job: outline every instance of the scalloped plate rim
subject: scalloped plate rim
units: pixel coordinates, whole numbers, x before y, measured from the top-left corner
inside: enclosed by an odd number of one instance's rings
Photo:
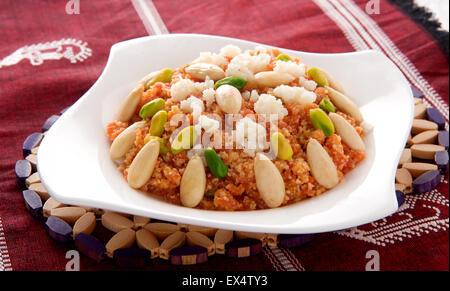
[[[393,158],[390,165],[391,171],[383,174],[392,179],[385,188],[389,189],[383,202],[377,205],[375,211],[347,219],[331,219],[327,221],[303,223],[302,215],[298,221],[291,221],[289,216],[285,214],[279,214],[285,210],[292,212],[308,201],[327,200],[334,196],[328,192],[323,195],[287,206],[275,209],[251,211],[230,212],[189,209],[163,202],[168,208],[173,209],[175,213],[153,209],[143,209],[134,204],[118,205],[116,201],[111,201],[94,197],[78,197],[74,195],[67,195],[64,190],[60,191],[54,188],[65,189],[52,177],[60,174],[53,170],[50,166],[58,164],[52,154],[52,145],[56,150],[58,137],[54,133],[60,130],[85,102],[88,102],[96,91],[107,79],[115,62],[120,62],[117,56],[126,52],[127,48],[153,42],[164,42],[177,38],[186,41],[205,41],[231,42],[249,46],[262,44],[224,37],[194,34],[173,34],[171,35],[149,36],[120,42],[111,46],[111,52],[104,70],[92,87],[70,108],[59,119],[47,133],[39,149],[38,160],[38,169],[41,175],[42,182],[49,192],[51,196],[60,201],[68,204],[97,207],[176,222],[228,229],[247,231],[274,233],[315,233],[340,230],[371,222],[394,213],[398,208],[393,181],[397,164],[402,152],[390,153]],[[330,54],[305,53],[282,48],[283,51],[301,55],[321,58],[346,57],[356,58],[369,57],[379,58],[392,68],[392,74],[396,75],[402,83],[403,89],[409,88],[406,79],[397,67],[386,57],[382,53],[375,51],[367,51]],[[404,89],[406,95],[400,96],[411,104],[405,104],[406,112],[403,114],[411,119],[401,124],[405,129],[411,127],[413,110],[412,93],[407,94]],[[262,219],[278,217],[280,215],[287,216],[277,224],[269,225],[260,222],[255,222],[255,215]],[[399,144],[405,143],[409,132],[405,131],[396,140],[396,148],[400,149]],[[347,203],[351,205],[356,201],[347,201],[337,201],[344,209]],[[236,222],[236,218],[241,219],[241,222]],[[246,218],[253,218],[246,222]],[[311,216],[315,215],[314,210]],[[115,189],[105,189],[110,191]],[[176,213],[178,209],[180,213]],[[273,46],[263,45],[269,47]]]

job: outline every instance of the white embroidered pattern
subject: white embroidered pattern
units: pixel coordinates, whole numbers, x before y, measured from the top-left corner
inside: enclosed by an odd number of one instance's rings
[[[271,262],[276,271],[305,271],[304,267],[301,264],[297,259],[295,255],[289,250],[276,247],[272,247],[266,246],[263,250],[265,255]]]
[[[384,246],[388,244],[393,244],[397,241],[401,241],[405,238],[411,238],[438,231],[445,231],[449,229],[448,206],[448,200],[437,189],[428,193],[412,196],[407,196],[405,203],[396,213],[388,217],[369,224],[337,232],[337,234]],[[344,34],[356,50],[360,50],[367,45],[371,48],[386,53],[400,68],[415,86],[425,93],[425,104],[434,106],[448,119],[448,106],[424,78],[412,63],[396,46],[375,22],[368,16],[351,0],[313,0],[342,30]],[[442,183],[449,184],[443,176]],[[416,217],[420,206],[420,217]],[[446,212],[441,209],[446,207]],[[448,122],[445,127],[448,129]]]
[[[336,0],[313,0],[341,29],[348,40],[356,50],[366,49],[367,45],[371,48],[385,53],[402,71],[412,84],[425,94],[425,98],[427,102],[437,108],[444,116],[448,121],[448,105],[444,102],[442,98],[421,74],[411,61],[407,58],[378,25],[377,23],[366,14],[351,0],[340,0],[340,2]],[[448,131],[448,122],[446,122],[446,128]]]
[[[25,46],[18,49],[10,55],[0,60],[0,68],[17,64],[23,60],[28,59],[31,65],[36,66],[40,65],[47,60],[55,60],[66,59],[73,63],[82,62],[93,54],[89,47],[87,47],[87,43],[82,41],[71,38],[49,42],[34,44],[29,46]]]
[[[8,252],[5,237],[3,228],[2,224],[2,220],[0,216],[0,271],[10,271],[12,270],[11,263]]]
[[[449,208],[449,200],[435,189],[433,191],[418,195],[410,195],[406,196],[405,202],[395,214],[385,218],[363,226],[336,232],[337,234],[360,240],[382,246],[389,244],[393,244],[397,241],[401,241],[406,238],[411,238],[414,236],[419,237],[423,234],[428,234],[431,232],[446,231],[449,227],[449,218],[445,216],[448,211],[441,211],[442,206]],[[416,218],[413,209],[421,208],[422,213],[424,208],[427,213],[420,218]]]
[[[448,122],[449,116],[449,108],[442,98],[421,74],[417,68],[400,50],[384,32],[373,19],[366,14],[351,0],[340,0],[350,13],[349,19],[353,18],[353,16],[363,25],[365,30],[371,35],[367,38],[362,34],[365,39],[368,40],[372,37],[379,43],[384,51],[400,68],[404,72],[406,76],[412,83],[414,85],[425,94],[425,98],[444,115],[445,118]],[[341,7],[337,1],[333,0],[336,6],[337,7]],[[448,130],[448,124],[446,121],[446,127]]]

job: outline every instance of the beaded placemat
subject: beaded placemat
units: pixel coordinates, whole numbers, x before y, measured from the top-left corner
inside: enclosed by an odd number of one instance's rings
[[[28,136],[24,142],[22,148],[24,159],[16,162],[15,171],[18,183],[22,187],[25,206],[32,216],[42,221],[49,236],[56,241],[63,243],[73,242],[78,251],[95,261],[99,262],[105,259],[112,259],[116,265],[124,267],[137,267],[147,265],[151,259],[169,260],[173,265],[187,265],[206,262],[211,255],[224,255],[234,259],[260,254],[265,245],[286,248],[300,247],[313,240],[315,234],[269,234],[223,230],[163,221],[100,209],[61,204],[50,196],[40,180],[36,165],[39,145],[45,134],[58,119],[60,115],[51,115],[42,126],[42,132],[35,132]],[[399,168],[396,175],[396,192],[399,207],[405,202],[405,195],[425,193],[433,189],[441,182],[441,176],[448,171],[448,151],[449,137],[444,118],[436,109],[427,106],[418,90],[412,88],[415,104],[414,121],[410,137],[399,162]],[[59,113],[65,113],[66,108]]]

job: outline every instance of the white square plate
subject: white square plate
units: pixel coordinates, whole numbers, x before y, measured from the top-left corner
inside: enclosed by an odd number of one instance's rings
[[[173,205],[130,188],[109,157],[109,141],[105,134],[107,122],[113,121],[120,104],[141,78],[150,72],[166,67],[179,67],[193,60],[203,51],[219,52],[220,48],[228,44],[234,44],[244,49],[251,49],[260,44],[224,37],[189,34],[141,37],[112,45],[109,59],[104,71],[95,84],[65,113],[58,120],[47,133],[39,148],[38,167],[42,182],[52,197],[61,202],[74,205],[95,207],[176,222],[234,230],[274,233],[313,233],[339,230],[367,223],[390,215],[398,208],[394,186],[394,179],[398,161],[411,127],[413,116],[413,99],[409,85],[399,69],[380,52],[368,51],[340,54],[315,54],[282,49],[289,54],[300,57],[306,65],[322,67],[335,76],[346,87],[347,95],[359,105],[365,120],[374,126],[374,131],[365,138],[367,158],[355,169],[345,176],[344,181],[335,188],[318,197],[276,209],[234,212],[199,210]]]

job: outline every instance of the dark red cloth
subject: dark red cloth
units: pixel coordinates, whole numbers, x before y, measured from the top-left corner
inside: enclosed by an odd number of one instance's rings
[[[367,36],[387,54],[394,54],[404,63],[401,53],[410,63],[401,69],[409,72],[411,82],[418,82],[427,90],[426,99],[448,113],[449,88],[448,84],[449,70],[446,58],[430,35],[387,1],[380,1],[380,14],[370,16],[389,38],[383,41],[375,38],[376,32],[369,33],[369,25],[360,19],[346,20],[357,34],[342,30],[342,23],[336,23],[354,2],[344,0],[324,1],[266,0],[262,1],[212,0],[182,1],[150,0],[136,1],[80,1],[80,14],[66,14],[66,0],[46,2],[4,0],[0,5],[0,133],[0,269],[27,270],[64,270],[67,262],[65,255],[67,250],[74,249],[74,245],[62,245],[51,240],[45,232],[42,221],[37,221],[25,209],[21,192],[16,182],[13,169],[16,161],[22,158],[21,145],[27,135],[40,129],[46,119],[72,103],[84,94],[100,75],[106,63],[111,45],[120,41],[147,35],[150,30],[136,11],[146,5],[149,11],[155,8],[170,33],[201,33],[228,36],[296,50],[327,53],[355,51],[352,39],[361,38],[369,46]],[[350,230],[334,233],[318,234],[314,240],[304,247],[288,250],[265,248],[263,254],[243,259],[233,259],[215,255],[207,263],[188,267],[176,267],[160,259],[153,260],[147,270],[364,270],[368,261],[365,254],[372,249],[380,253],[380,270],[449,270],[449,242],[448,177],[436,190],[425,195],[407,197],[405,206],[392,217]],[[6,58],[20,48],[70,38],[79,40],[90,49],[85,60],[72,63],[65,56],[58,60],[45,60],[39,65],[32,65],[29,58],[22,58],[16,65]],[[81,270],[117,270],[110,260],[98,264],[82,256]],[[367,1],[357,0],[357,5],[363,12]],[[387,48],[390,40],[400,52]],[[322,8],[327,5],[331,5],[327,15]],[[105,240],[110,233],[98,233]]]

